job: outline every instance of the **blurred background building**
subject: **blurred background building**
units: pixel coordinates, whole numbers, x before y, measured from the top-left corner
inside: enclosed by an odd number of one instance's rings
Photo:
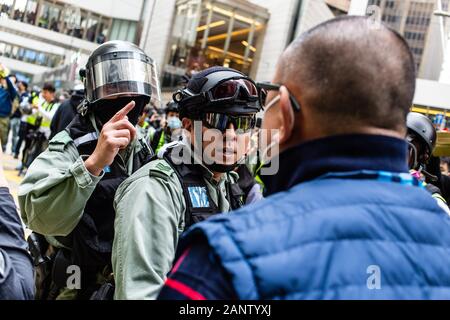
[[[269,80],[273,75],[279,55],[298,34],[319,23],[333,17],[336,10],[346,10],[338,1],[332,5],[323,0],[283,0],[281,6],[278,0],[97,0],[0,0],[0,61],[20,77],[40,84],[45,81],[55,81],[57,86],[63,88],[70,87],[77,78],[78,69],[85,64],[88,56],[97,46],[105,41],[118,39],[131,41],[142,47],[160,66],[162,88],[168,91],[179,85],[182,77],[212,65],[222,65],[236,68],[260,80]]]
[[[350,8],[351,2],[351,0],[325,0],[326,3],[329,7],[335,16],[346,15],[348,14]]]
[[[437,80],[440,76],[435,74],[436,67],[440,68],[442,65],[442,59],[436,59],[435,55],[440,53],[434,50],[437,41],[435,35],[435,21],[438,19],[434,16],[434,12],[438,9],[438,0],[369,0],[367,5],[380,7],[378,12],[376,13],[380,15],[382,21],[404,36],[410,46],[415,58],[416,67],[419,78],[423,78]],[[442,0],[442,6],[444,10],[448,10],[449,0]],[[430,49],[428,54],[426,49]]]
[[[100,0],[0,0],[0,61],[17,74],[21,78],[38,82],[42,79],[55,80],[58,86],[64,86],[76,79],[76,69],[86,62],[87,57],[98,45],[109,39],[121,39],[136,42],[139,35],[138,28],[141,17],[142,1]]]

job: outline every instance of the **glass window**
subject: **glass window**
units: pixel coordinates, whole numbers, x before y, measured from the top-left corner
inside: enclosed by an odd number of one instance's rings
[[[112,27],[110,37],[111,40],[117,40],[118,38],[119,31],[120,27],[121,21],[117,19],[113,19]]]
[[[13,45],[1,42],[0,43],[0,56],[4,56],[21,61],[23,61],[49,67],[55,67],[62,61],[63,57],[56,55],[32,50],[21,47],[18,45]]]
[[[102,43],[106,42],[109,34],[109,28],[111,21],[111,19],[109,18],[102,17],[101,22],[99,28],[99,30],[96,41],[98,44],[102,44]]]
[[[49,29],[55,31],[55,32],[59,32],[61,27],[61,20],[63,8],[64,7],[56,5],[51,5],[49,9]]]
[[[44,28],[48,28],[49,26],[50,5],[48,2],[43,2],[41,7],[39,11],[37,24],[38,26]]]
[[[110,37],[111,40],[122,40],[127,41],[134,42],[136,36],[137,26],[136,22],[118,19],[113,19],[112,27]]]
[[[126,40],[131,42],[135,42],[136,32],[137,26],[136,22],[130,22],[129,25],[128,32],[128,36],[127,34]]]
[[[189,76],[201,70],[214,65],[220,65],[234,68],[248,74],[251,70],[253,60],[255,55],[262,44],[258,36],[264,25],[262,21],[246,13],[238,11],[239,9],[216,4],[202,3],[200,1],[193,0],[180,3],[177,7],[174,21],[174,25],[169,50],[169,62],[164,66],[163,79],[163,87],[174,87],[178,85],[183,75]]]
[[[133,41],[134,43],[137,31],[137,22],[118,19],[114,19],[114,24],[112,18],[104,17],[97,13],[87,11],[75,6],[58,1],[50,0],[0,0],[0,17],[7,15],[16,20],[31,24],[82,39],[101,44],[105,42],[110,38]]]
[[[21,61],[23,61],[24,60],[25,50],[24,48],[20,48],[19,50],[17,59]]]
[[[120,40],[126,40],[127,38],[128,32],[129,22],[122,20],[121,20],[119,29],[117,39]]]
[[[19,48],[16,46],[12,46],[11,54],[11,58],[16,59],[18,58],[18,54]]]
[[[96,40],[97,30],[99,26],[99,16],[92,13],[91,14],[87,22],[86,40],[93,42]]]
[[[79,25],[75,26],[74,36],[81,39],[82,38],[84,37],[87,27],[87,11],[83,10],[80,10],[81,14],[80,18],[79,22],[80,21]]]
[[[13,0],[0,0],[0,17],[5,17],[9,16],[12,8],[13,2]]]
[[[36,53],[34,51],[26,49],[25,52],[25,61],[27,62],[34,63],[36,58]]]
[[[16,0],[16,1],[13,13],[13,19],[16,20],[20,21],[24,21],[25,17],[26,8],[27,2],[27,0]]]

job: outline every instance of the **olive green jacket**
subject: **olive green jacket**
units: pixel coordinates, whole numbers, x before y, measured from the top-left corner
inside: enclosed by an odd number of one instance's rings
[[[164,283],[167,274],[171,268],[179,238],[184,229],[186,204],[183,194],[182,186],[177,175],[165,159],[158,159],[147,164],[121,184],[116,193],[114,204],[116,212],[115,229],[115,235],[113,247],[112,263],[116,287],[115,292],[115,299],[155,299]],[[206,184],[212,201],[217,205],[221,212],[230,212],[230,205],[226,197],[225,180],[236,182],[239,176],[234,172],[223,175],[219,182],[214,180],[211,171],[201,166]]]
[[[82,217],[85,206],[97,184],[102,178],[104,173],[97,177],[91,174],[84,165],[84,161],[87,156],[80,155],[72,139],[66,131],[61,131],[50,141],[48,149],[41,154],[34,160],[27,172],[24,179],[19,187],[18,196],[22,219],[30,229],[47,236],[66,236],[74,229]],[[132,152],[123,152],[128,155],[126,160],[128,173],[131,174],[132,170],[133,155],[141,150],[142,145],[135,139],[128,148]]]

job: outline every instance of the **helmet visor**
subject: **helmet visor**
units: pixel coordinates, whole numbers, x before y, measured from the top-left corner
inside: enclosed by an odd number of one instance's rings
[[[122,58],[100,61],[93,66],[91,77],[91,82],[93,86],[92,96],[87,98],[92,102],[114,96],[131,95],[145,95],[151,98],[151,102],[153,106],[159,108],[161,101],[161,97],[157,69],[155,63],[149,58],[145,59],[142,55],[137,54],[135,55],[127,55]]]

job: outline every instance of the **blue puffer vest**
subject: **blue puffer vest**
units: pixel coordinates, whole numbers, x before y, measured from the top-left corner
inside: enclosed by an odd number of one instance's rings
[[[244,208],[230,215],[220,216],[194,226],[180,244],[179,253],[197,236],[204,235],[218,259],[229,275],[238,297],[242,299],[450,299],[450,219],[439,207],[434,199],[407,173],[406,158],[406,145],[402,140],[378,136],[353,135],[328,138],[307,143],[287,151],[280,156],[280,170],[277,175],[265,180],[266,186],[270,193],[275,193],[261,202]]]

